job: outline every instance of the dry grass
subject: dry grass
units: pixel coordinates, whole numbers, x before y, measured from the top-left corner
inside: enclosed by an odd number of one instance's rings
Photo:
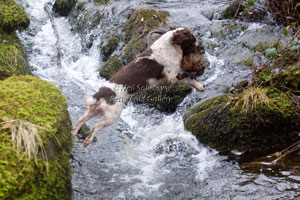
[[[297,6],[299,2],[298,0],[268,0],[269,7],[271,8],[276,18],[276,19],[279,23],[283,23],[284,25],[288,25],[292,23],[293,23],[297,26],[295,27],[299,27],[300,19],[300,6]]]
[[[46,128],[39,126],[23,120],[18,120],[6,118],[0,124],[0,130],[7,129],[9,129],[10,132],[13,145],[16,150],[18,154],[20,159],[24,157],[28,159],[29,160],[33,158],[37,158],[39,151],[40,149],[44,160],[47,160],[47,157],[41,136],[39,134],[40,131],[42,131],[46,130]]]
[[[268,107],[270,107],[270,100],[267,95],[267,90],[259,88],[250,88],[244,93],[243,97],[239,99],[236,103],[234,107],[236,109],[238,105],[241,105],[242,103],[242,112],[247,113],[252,110],[256,109],[257,105],[264,105]]]

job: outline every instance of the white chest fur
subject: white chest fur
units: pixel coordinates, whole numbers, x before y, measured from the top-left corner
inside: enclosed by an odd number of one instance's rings
[[[176,76],[180,70],[181,63],[183,54],[180,46],[178,45],[172,44],[171,38],[172,38],[174,31],[169,31],[156,41],[150,48],[152,50],[152,54],[150,58],[156,61],[160,64],[164,66],[163,74],[169,79],[176,77]]]

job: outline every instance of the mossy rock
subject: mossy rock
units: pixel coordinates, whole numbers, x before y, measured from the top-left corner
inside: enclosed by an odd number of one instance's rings
[[[146,39],[144,38],[140,38],[142,39],[133,40],[135,39],[130,40],[126,46],[124,52],[124,57],[125,63],[128,63],[136,58],[140,53],[144,51],[147,47]]]
[[[9,33],[14,31],[18,29],[23,29],[28,27],[30,22],[29,16],[26,13],[23,8],[23,7],[18,4],[13,0],[1,0],[0,3],[0,31],[1,29],[4,31]]]
[[[110,38],[105,45],[101,47],[102,60],[105,61],[107,61],[111,55],[116,49],[117,48],[120,41],[120,38],[118,36],[114,36]]]
[[[139,91],[136,95],[131,98],[132,101],[136,103],[143,103],[155,108],[163,112],[171,113],[176,111],[177,107],[192,90],[190,87],[182,84],[173,84],[175,85],[156,86],[158,87],[150,88],[145,88],[145,90],[143,90]]]
[[[157,11],[153,9],[139,9],[134,11],[127,22],[124,27],[125,36],[124,37],[124,42],[127,44],[124,51],[124,58],[126,63],[128,63],[135,58],[143,51],[147,48],[147,43],[145,38],[150,31],[156,29],[156,28],[165,26],[167,23],[169,14],[165,11]]]
[[[90,133],[91,132],[89,128],[85,123],[79,130],[77,136],[79,139],[85,139]],[[96,142],[98,140],[96,139],[98,138],[94,137],[92,142]]]
[[[22,45],[20,41],[15,33],[8,34],[4,33],[0,33],[0,50],[1,48],[0,55],[0,80],[2,80],[9,77],[13,75],[21,75],[30,74],[31,72],[30,68],[28,64],[26,55]]]
[[[232,19],[234,18],[239,19],[243,21],[252,21],[250,22],[262,21],[265,17],[267,15],[267,11],[264,9],[260,7],[256,7],[255,5],[251,6],[247,4],[247,1],[243,1],[239,0],[234,2],[225,9],[221,14],[224,19]]]
[[[299,90],[299,79],[300,59],[299,54],[295,51],[287,51],[280,56],[276,58],[273,65],[264,69],[260,72],[258,77],[255,81],[255,85],[270,86],[275,87],[283,91],[287,91],[292,90],[292,92],[295,91]]]
[[[72,144],[71,131],[71,123],[67,109],[66,98],[62,96],[61,92],[53,85],[36,77],[35,76],[14,76],[0,82],[0,110],[1,122],[4,122],[6,118],[17,120],[23,120],[44,128],[37,130],[42,140],[46,153],[46,158],[39,156],[37,158],[29,160],[23,156],[23,151],[18,153],[12,142],[11,133],[8,128],[3,128],[0,132],[0,199],[6,200],[15,199],[29,200],[36,199],[50,199],[52,200],[71,199],[71,170],[69,162]]]
[[[195,107],[189,111],[183,116],[184,120],[185,128],[190,131],[198,138],[200,142],[217,149],[223,153],[228,153],[233,150],[236,150],[244,153],[242,157],[249,158],[257,157],[281,150],[289,146],[298,140],[298,136],[297,131],[300,127],[300,115],[297,109],[286,94],[274,88],[251,88],[236,96],[225,95],[216,97],[206,101]]]
[[[123,67],[123,63],[122,62],[117,56],[114,56],[108,60],[99,70],[99,75],[104,78],[108,80],[109,79],[117,72]]]
[[[68,16],[70,13],[75,4],[76,4],[77,0],[56,0],[53,6],[54,13],[55,12],[57,13],[61,16]]]
[[[222,14],[221,14],[224,19],[231,19],[235,17],[237,14],[237,16],[242,12],[245,10],[245,6],[244,6],[242,1],[236,1],[234,2],[223,11]]]

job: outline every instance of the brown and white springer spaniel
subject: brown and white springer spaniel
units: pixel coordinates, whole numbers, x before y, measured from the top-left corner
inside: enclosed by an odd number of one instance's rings
[[[182,59],[184,55],[195,52],[196,46],[195,47],[196,37],[186,28],[176,28],[165,33],[137,58],[132,61],[126,66],[119,71],[109,80],[102,85],[97,93],[92,96],[87,96],[86,101],[87,110],[84,115],[84,116],[79,119],[72,132],[74,137],[83,124],[90,119],[98,115],[102,115],[100,122],[96,123],[89,136],[85,139],[84,144],[85,148],[92,141],[96,133],[103,128],[111,125],[119,119],[123,105],[129,97],[143,87],[152,87],[166,83],[172,83],[181,82],[187,85],[191,85],[199,91],[204,91],[204,87],[196,80],[190,77],[179,80],[175,76],[181,71]]]

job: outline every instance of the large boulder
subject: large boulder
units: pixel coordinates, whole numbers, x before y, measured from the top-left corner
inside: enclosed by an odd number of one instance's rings
[[[33,76],[14,76],[0,82],[0,176],[0,199],[20,199],[24,200],[39,199],[50,199],[52,200],[71,199],[71,170],[69,162],[71,151],[72,142],[71,133],[71,123],[67,109],[66,99],[54,85]]]
[[[1,48],[0,55],[0,80],[2,80],[9,77],[13,75],[19,75],[30,74],[31,72],[30,68],[28,64],[26,55],[22,45],[20,41],[15,33],[11,33],[9,34],[0,32],[0,50]]]
[[[30,22],[29,17],[24,10],[23,7],[18,4],[13,0],[1,0],[0,3],[0,31],[1,29],[4,31],[9,33],[14,31],[18,29],[23,29],[28,27]]]
[[[300,98],[297,92],[300,88],[300,62],[294,61],[293,65],[287,65],[282,63],[278,65],[283,58],[278,58],[273,66],[263,70],[255,81],[252,88],[249,88],[236,95],[225,95],[216,97],[206,101],[196,106],[187,112],[184,116],[184,120],[185,128],[195,134],[199,141],[222,152],[227,153],[234,151],[239,151],[246,157],[256,157],[280,150],[282,150],[299,140],[298,134],[300,127]]]

